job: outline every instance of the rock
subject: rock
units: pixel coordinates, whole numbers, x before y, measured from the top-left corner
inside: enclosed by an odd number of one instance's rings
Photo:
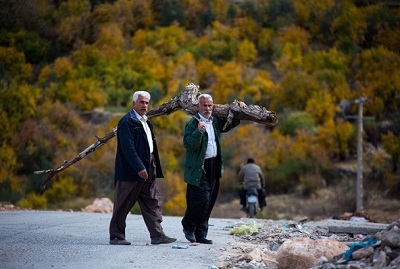
[[[309,268],[317,264],[319,259],[323,257],[330,259],[342,253],[349,248],[343,243],[334,240],[328,239],[320,239],[314,240],[307,238],[293,238],[285,241],[277,251],[277,261],[280,269],[302,269]]]
[[[382,245],[392,247],[400,247],[400,230],[393,228],[392,230],[379,232],[377,233],[377,237],[382,241]]]
[[[272,253],[268,251],[266,253],[261,250],[261,249],[257,247],[247,252],[243,257],[239,259],[239,261],[243,260],[247,263],[252,263],[257,262],[258,264],[262,264],[267,267],[264,268],[278,268],[278,265],[276,261],[276,257],[275,253]]]
[[[91,205],[89,205],[82,209],[81,211],[85,212],[104,213],[112,213],[113,209],[113,202],[108,198],[96,198]]]
[[[372,247],[366,247],[357,250],[352,253],[352,259],[356,260],[360,260],[368,257],[374,253],[374,248]]]

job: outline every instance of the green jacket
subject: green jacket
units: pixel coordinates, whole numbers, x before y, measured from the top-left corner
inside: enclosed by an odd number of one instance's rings
[[[183,139],[183,143],[186,150],[186,155],[184,167],[184,181],[188,184],[199,186],[202,174],[208,138],[207,132],[202,133],[198,129],[198,121],[193,116],[186,125]],[[226,122],[227,121],[212,116],[214,130],[216,139],[217,149],[217,174],[214,176],[219,179],[222,175],[222,168],[223,162],[221,153],[220,140],[221,133],[229,131],[240,124],[240,120],[233,120],[231,124],[224,130],[222,130]]]

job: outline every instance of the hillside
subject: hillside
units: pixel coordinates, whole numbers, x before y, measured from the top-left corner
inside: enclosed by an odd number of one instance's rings
[[[341,184],[339,201],[352,201],[354,175],[343,172],[336,164],[356,161],[358,147],[358,127],[356,119],[363,99],[363,140],[366,188],[389,197],[397,197],[400,190],[400,115],[399,111],[400,89],[400,10],[395,1],[375,0],[309,0],[200,1],[154,0],[81,0],[45,1],[2,0],[0,7],[0,167],[0,200],[26,208],[44,209],[77,208],[97,197],[113,197],[113,167],[115,155],[115,140],[111,140],[98,151],[54,177],[47,189],[41,189],[42,178],[33,172],[57,167],[93,143],[96,134],[102,136],[117,125],[119,117],[110,116],[117,112],[120,117],[131,108],[133,91],[146,90],[151,94],[151,107],[158,106],[177,96],[188,83],[199,85],[201,92],[210,93],[217,104],[226,104],[238,100],[264,107],[276,113],[279,123],[274,128],[247,121],[221,137],[225,167],[221,185],[221,193],[231,193],[237,188],[236,175],[240,163],[252,156],[267,175],[270,192],[274,194],[297,194],[301,197],[312,197],[320,190]],[[182,174],[184,150],[182,143],[182,132],[188,119],[188,114],[176,112],[173,116],[152,117],[165,175],[163,190],[166,214],[178,215],[183,213],[185,202]],[[106,113],[103,118],[89,116],[93,111]],[[354,203],[349,203],[345,211],[354,208]],[[379,150],[367,151],[371,145]]]

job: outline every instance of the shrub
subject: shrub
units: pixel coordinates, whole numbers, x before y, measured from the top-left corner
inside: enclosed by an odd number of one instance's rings
[[[43,209],[47,207],[47,202],[48,202],[47,198],[41,195],[39,195],[35,193],[29,193],[26,198],[22,199],[17,203],[18,205],[19,206],[23,208],[34,209]]]

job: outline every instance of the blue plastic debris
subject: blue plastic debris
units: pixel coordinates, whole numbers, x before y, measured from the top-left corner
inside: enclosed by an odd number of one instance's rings
[[[172,245],[172,248],[175,249],[186,249],[190,246],[186,245],[179,245],[176,244]]]
[[[355,250],[355,248],[362,248],[374,245],[377,241],[377,238],[374,236],[367,241],[365,242],[357,242],[352,244],[348,250],[344,253],[344,257],[346,261],[346,263],[351,260],[350,259],[352,254]]]

